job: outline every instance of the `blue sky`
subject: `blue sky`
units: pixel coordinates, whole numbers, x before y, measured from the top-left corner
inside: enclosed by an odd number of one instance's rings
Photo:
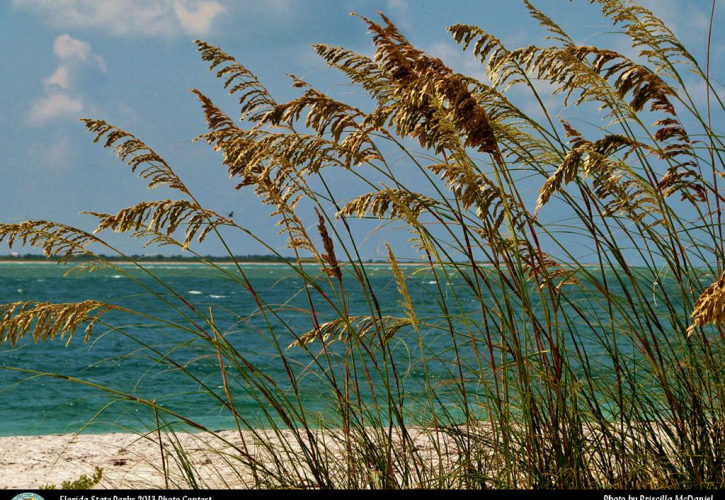
[[[315,84],[320,89],[342,99],[358,99],[360,90],[352,89],[312,51],[311,43],[327,43],[370,54],[369,36],[360,20],[348,15],[353,11],[371,17],[378,9],[391,17],[416,45],[440,57],[457,70],[479,77],[482,69],[455,45],[444,27],[457,23],[476,24],[501,38],[510,47],[542,42],[545,33],[527,17],[523,4],[517,0],[468,0],[462,1],[398,0],[270,0],[263,2],[248,0],[4,0],[0,1],[0,114],[0,220],[7,223],[41,217],[93,229],[94,219],[78,214],[84,210],[113,212],[141,201],[174,197],[163,189],[152,192],[109,152],[94,144],[77,119],[81,117],[101,118],[136,134],[170,161],[203,202],[221,212],[234,211],[239,221],[282,252],[284,245],[265,209],[251,193],[235,191],[218,156],[191,139],[204,131],[203,117],[189,88],[198,88],[233,113],[235,105],[199,59],[191,40],[201,38],[224,48],[255,72],[280,101],[297,95],[285,74],[292,73]],[[650,0],[643,3],[665,19],[695,54],[704,54],[711,0]],[[578,43],[607,43],[606,33],[613,29],[586,0],[539,0],[533,2],[571,32]],[[382,231],[362,244],[365,257],[383,256],[382,239],[404,242],[408,235]],[[725,17],[725,6],[719,5],[714,36],[713,67],[720,69],[723,58],[721,25]],[[261,248],[245,238],[232,237],[232,247],[237,254],[260,252]],[[126,252],[141,251],[140,244],[112,235],[111,241]],[[347,199],[346,183],[333,179],[341,199]],[[222,248],[213,241],[201,248],[205,252],[219,254]],[[360,225],[363,234],[375,226]]]

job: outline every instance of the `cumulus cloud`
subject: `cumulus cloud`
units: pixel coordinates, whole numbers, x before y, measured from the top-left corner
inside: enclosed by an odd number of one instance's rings
[[[44,80],[45,85],[49,87],[57,86],[58,87],[65,90],[69,90],[72,84],[71,79],[69,67],[65,65],[61,65],[54,71],[52,75]]]
[[[96,28],[115,35],[137,34],[149,36],[171,36],[181,34],[199,36],[208,34],[215,20],[227,9],[217,0],[13,0],[14,6],[35,12],[51,24],[65,28]],[[65,47],[71,50],[82,50],[82,47]]]
[[[88,68],[94,68],[101,71],[105,71],[105,60],[100,56],[93,53],[90,44],[74,38],[66,33],[57,37],[54,43],[53,50],[59,63],[51,75],[43,80],[45,88],[45,94],[39,98],[31,105],[28,116],[28,121],[31,125],[40,126],[48,122],[61,119],[76,118],[85,110],[84,98],[75,87],[75,79],[80,73]]]
[[[202,35],[208,33],[215,18],[226,10],[219,3],[212,1],[199,2],[195,7],[190,8],[183,4],[186,2],[179,2],[174,4],[174,11],[179,21],[181,28],[189,33]]]
[[[63,34],[55,39],[53,49],[55,55],[62,61],[73,61],[82,63],[95,64],[101,69],[105,71],[105,62],[101,56],[93,54],[90,44],[73,38],[67,34]]]
[[[52,93],[37,100],[31,107],[29,115],[29,122],[33,125],[41,125],[49,121],[64,118],[77,118],[84,108],[83,102],[80,97],[64,93]]]
[[[107,71],[104,59],[100,56],[93,53],[90,44],[74,38],[67,34],[64,34],[57,37],[53,46],[53,50],[59,62],[55,71],[43,81],[48,89],[54,89],[71,90],[74,85],[74,78],[87,67],[94,67],[103,72]]]

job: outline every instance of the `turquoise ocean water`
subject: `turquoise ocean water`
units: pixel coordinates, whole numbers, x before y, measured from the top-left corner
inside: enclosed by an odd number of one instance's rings
[[[112,312],[104,318],[120,329],[114,332],[99,324],[89,342],[83,342],[82,328],[68,346],[60,339],[36,343],[30,337],[12,347],[6,343],[0,349],[0,366],[33,370],[70,376],[139,397],[155,399],[161,404],[210,428],[231,428],[234,424],[228,413],[190,378],[155,362],[159,355],[141,347],[139,340],[163,355],[180,342],[194,340],[194,336],[186,332],[129,316],[119,317]],[[93,387],[65,380],[4,369],[0,371],[0,435],[37,435],[75,431],[88,424],[88,431],[103,432],[141,429],[148,425],[148,414],[138,405],[125,403]],[[75,302],[90,299],[112,302],[173,322],[189,326],[178,313],[142,288],[147,286],[170,297],[159,283],[131,265],[120,265],[131,277],[110,269],[64,278],[70,268],[50,263],[0,264],[0,303],[19,301]],[[220,272],[192,264],[147,264],[146,268],[203,312],[212,306],[217,326],[246,358],[261,370],[284,384],[286,376],[262,317],[254,314],[258,308],[251,294]],[[294,308],[308,308],[302,280],[285,265],[244,265],[245,272],[263,299],[281,309],[280,314],[290,326],[301,332],[311,329],[310,318]],[[188,364],[190,371],[209,388],[223,394],[217,361],[205,343],[196,341],[174,352],[170,356],[180,364]],[[369,277],[386,309],[396,313],[398,297],[390,269],[385,265],[369,267]],[[329,402],[329,394],[318,394],[312,381],[305,390],[309,407],[324,412]],[[242,390],[234,396],[237,409],[252,417],[261,405]],[[365,313],[364,301],[352,289],[350,303]],[[284,349],[294,339],[277,324]],[[421,297],[420,304],[423,309],[433,305],[432,298]],[[179,300],[169,298],[185,313],[190,313]],[[293,349],[284,353],[293,358],[304,358]],[[321,303],[316,306],[324,319],[325,305]],[[418,280],[423,285],[432,279],[422,275]],[[222,265],[224,269],[234,272],[234,265]],[[310,272],[316,274],[318,270],[312,265]]]
[[[112,313],[104,318],[119,329],[114,331],[98,324],[91,340],[84,343],[81,329],[68,347],[64,340],[35,343],[29,338],[14,346],[4,343],[0,352],[0,435],[38,435],[77,431],[86,425],[89,432],[132,431],[149,426],[149,414],[141,407],[77,382],[8,369],[15,368],[69,376],[135,396],[157,400],[159,404],[213,429],[231,428],[234,423],[218,402],[201,389],[202,384],[223,395],[217,359],[206,343],[199,343],[191,333],[160,324]],[[294,338],[277,323],[273,339],[250,293],[222,273],[191,264],[147,264],[148,269],[201,311],[213,310],[217,326],[246,359],[282,386],[286,383],[285,368],[273,346],[276,339],[284,349]],[[159,283],[131,266],[121,265],[132,277],[110,270],[64,278],[69,268],[46,263],[0,264],[0,303],[26,300],[56,302],[74,302],[92,298],[124,305],[147,314],[189,326],[176,311],[142,288],[147,285],[172,300],[182,313],[188,312],[179,300],[172,299]],[[310,330],[310,316],[299,311],[309,309],[303,282],[290,268],[278,265],[245,265],[245,271],[261,297],[280,311],[280,316],[298,333]],[[442,295],[449,306],[473,313],[480,310],[480,303],[464,290],[462,278],[453,278],[441,289],[431,273],[409,268],[405,272],[418,317],[440,322]],[[463,326],[460,349],[456,353],[449,334],[435,329],[422,332],[432,385],[439,384],[443,395],[447,380],[454,378],[446,361],[454,358],[473,371],[481,367],[481,359],[465,344],[471,333],[480,338],[482,331]],[[419,389],[424,381],[418,340],[410,331],[397,338],[394,351],[400,359],[401,375],[412,407],[424,398]],[[397,287],[390,268],[384,264],[367,266],[369,280],[384,313],[401,316]],[[330,409],[331,397],[310,371],[301,387],[305,408],[321,415]],[[253,419],[264,409],[242,386],[235,395],[236,409]],[[346,289],[352,314],[370,313],[364,295],[352,285]],[[164,353],[189,369],[196,381],[157,362]],[[293,349],[284,351],[299,374],[310,359],[301,351]],[[583,338],[582,345],[588,350],[593,363],[608,364],[597,343]],[[316,300],[315,306],[323,321],[332,316],[324,301]],[[600,314],[592,304],[585,305],[593,316]],[[432,352],[440,356],[440,360],[430,358]],[[187,341],[185,345],[172,351],[173,347]],[[222,266],[233,273],[233,265]],[[472,398],[478,385],[474,381]]]

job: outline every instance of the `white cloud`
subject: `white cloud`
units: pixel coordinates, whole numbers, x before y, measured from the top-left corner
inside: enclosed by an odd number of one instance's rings
[[[67,136],[61,136],[52,141],[47,150],[47,158],[54,160],[66,159],[70,152],[70,148],[69,141]]]
[[[440,58],[444,63],[455,71],[468,74],[480,78],[485,78],[484,74],[484,67],[472,56],[470,51],[464,52],[461,47],[450,40],[446,39],[436,41],[429,45],[424,47],[424,50],[431,55]]]
[[[45,79],[44,82],[46,86],[51,87],[56,86],[62,89],[67,90],[71,89],[71,80],[69,67],[65,65],[60,65],[51,76]]]
[[[203,35],[209,31],[212,23],[217,16],[225,11],[224,7],[218,3],[213,1],[200,2],[193,8],[188,8],[181,2],[174,4],[174,11],[179,21],[181,28],[187,32],[193,34]]]
[[[42,139],[30,143],[27,149],[27,157],[32,164],[32,166],[40,172],[50,173],[51,169],[57,173],[61,173],[66,171],[74,166],[75,151],[72,146],[72,142],[64,130],[54,130],[48,134],[44,134]]]
[[[407,5],[406,0],[387,0],[388,7],[392,10],[394,10],[400,13],[406,13],[407,11]]]
[[[704,41],[709,27],[710,13],[710,2],[686,2],[675,0],[639,0],[641,5],[649,9],[663,20],[687,46],[693,43],[699,43],[704,45]],[[716,10],[716,17],[720,17],[720,12]]]
[[[209,32],[214,22],[227,9],[217,0],[13,0],[14,6],[32,11],[44,18],[50,24],[65,28],[96,28],[114,35],[139,34],[149,36],[171,36],[180,34],[203,35]],[[71,46],[66,48],[82,53],[83,47]]]
[[[64,118],[78,118],[84,108],[83,100],[79,97],[64,93],[52,93],[41,98],[32,105],[28,119],[30,124],[38,126],[53,120]]]
[[[409,22],[408,5],[406,0],[386,0],[387,10],[385,13],[389,16],[398,27],[407,30],[411,30],[412,28]]]
[[[63,34],[56,38],[53,48],[55,55],[62,61],[68,60],[97,65],[101,70],[105,71],[105,62],[102,57],[93,54],[90,44],[73,38],[67,34]]]
[[[56,56],[61,59],[70,59],[74,58],[86,61],[91,56],[91,49],[90,44],[73,38],[67,34],[62,35],[58,36],[54,42],[53,49]]]
[[[87,108],[84,97],[75,89],[75,80],[79,73],[89,68],[95,68],[105,71],[105,62],[102,57],[93,53],[90,44],[74,38],[66,34],[57,37],[53,46],[53,50],[60,63],[52,74],[43,80],[45,87],[45,94],[39,98],[31,105],[28,116],[28,123],[34,126],[41,126],[51,121],[70,118],[75,119]]]
[[[64,34],[57,37],[53,46],[53,51],[60,62],[57,68],[49,77],[44,80],[46,87],[50,89],[60,89],[68,91],[73,87],[74,77],[81,71],[83,66],[95,66],[105,73],[106,67],[104,59],[100,56],[93,53],[90,44],[74,38],[67,34]]]

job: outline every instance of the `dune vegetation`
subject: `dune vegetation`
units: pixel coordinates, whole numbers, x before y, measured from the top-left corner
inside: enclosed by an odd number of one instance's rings
[[[42,249],[46,255],[74,262],[73,274],[111,268],[138,281],[139,289],[174,312],[175,321],[153,317],[122,304],[95,299],[76,303],[15,302],[0,306],[0,339],[6,343],[71,337],[80,328],[88,341],[100,327],[121,335],[128,321],[154,323],[177,332],[179,348],[190,345],[218,364],[217,381],[199,380],[193,366],[138,340],[162,369],[179,371],[233,417],[240,439],[235,441],[151,399],[101,386],[98,390],[148,409],[150,428],[161,437],[165,469],[181,471],[181,486],[208,486],[175,435],[181,430],[204,430],[209,453],[219,452],[228,467],[221,478],[228,486],[333,488],[725,488],[725,329],[725,286],[722,213],[723,141],[712,121],[724,108],[710,77],[709,60],[698,62],[666,25],[646,9],[626,0],[590,0],[632,49],[628,56],[610,49],[579,45],[553,20],[526,0],[527,11],[549,33],[540,46],[513,48],[478,27],[461,24],[448,29],[457,44],[481,63],[480,79],[464,75],[412,45],[388,17],[359,19],[372,35],[373,58],[328,44],[313,46],[317,54],[369,97],[369,107],[343,103],[293,76],[299,97],[279,103],[247,67],[219,48],[197,40],[198,52],[241,107],[231,116],[196,89],[209,131],[197,138],[216,150],[238,190],[254,190],[261,204],[269,205],[294,257],[284,264],[298,276],[302,307],[270,302],[247,274],[245,263],[224,267],[194,251],[198,242],[238,231],[258,240],[239,220],[199,204],[193,190],[159,154],[135,136],[99,119],[83,120],[95,141],[112,150],[150,187],[164,186],[177,194],[175,198],[141,202],[113,214],[95,213],[99,229],[92,233],[49,220],[0,225],[0,240]],[[102,255],[118,253],[101,237],[108,231],[127,233],[150,246],[174,246],[238,285],[255,305],[254,315],[235,318],[234,331],[220,325],[221,311],[192,302],[139,261],[136,275]],[[356,244],[368,235],[358,229],[358,218],[375,219],[407,229],[419,266],[404,266],[393,245],[386,248],[395,301],[383,301]],[[266,340],[283,377],[264,372],[237,334],[247,327]],[[328,180],[333,175],[367,187],[367,193],[344,200]],[[422,270],[432,279],[424,308],[410,280]],[[563,102],[578,122],[551,115],[548,103]],[[239,411],[241,397],[257,401],[259,412]],[[311,394],[328,396],[324,415],[311,402]],[[515,103],[525,98],[539,107],[527,114]],[[704,88],[705,102],[692,92]]]

